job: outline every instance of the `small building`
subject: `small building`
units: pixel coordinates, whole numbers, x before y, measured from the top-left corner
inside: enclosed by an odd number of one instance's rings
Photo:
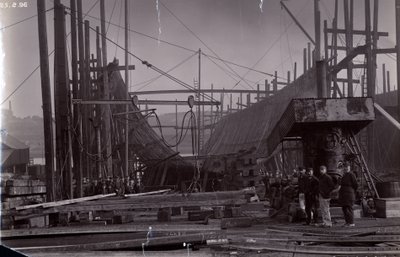
[[[12,136],[6,131],[2,130],[0,134],[1,150],[0,156],[1,162],[1,172],[4,173],[24,174],[27,170],[27,166],[29,163],[29,146],[20,141],[16,138]]]

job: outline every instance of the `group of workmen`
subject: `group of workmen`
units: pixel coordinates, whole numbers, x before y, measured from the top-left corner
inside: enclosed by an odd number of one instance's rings
[[[118,178],[113,179],[109,177],[101,180],[93,180],[90,182],[84,181],[85,188],[84,192],[85,196],[88,196],[100,194],[108,194],[115,193],[118,195],[137,193],[141,192],[142,190],[141,186],[132,179],[127,179],[116,177]]]
[[[319,177],[315,176],[312,168],[305,169],[301,167],[299,169],[298,179],[299,197],[300,206],[305,204],[306,222],[307,225],[314,225],[322,227],[332,227],[332,224],[330,212],[330,202],[333,194],[339,194],[338,203],[341,205],[345,220],[344,226],[353,227],[355,226],[354,219],[353,207],[356,197],[356,192],[358,185],[355,175],[351,171],[351,165],[347,161],[343,166],[343,176],[338,181],[334,181],[332,177],[327,172],[327,168],[323,165],[319,167]],[[320,209],[321,217],[322,222],[319,222],[318,209]]]

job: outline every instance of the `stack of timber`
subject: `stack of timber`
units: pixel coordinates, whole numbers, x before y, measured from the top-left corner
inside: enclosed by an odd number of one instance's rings
[[[213,207],[223,207],[228,206],[224,209],[229,209],[233,206],[239,206],[248,202],[251,197],[255,194],[255,188],[247,188],[239,191],[213,192],[193,193],[172,193],[160,195],[154,195],[154,193],[166,193],[170,190],[162,190],[146,193],[127,195],[123,197],[114,194],[93,196],[56,202],[38,204],[23,206],[19,206],[9,213],[16,219],[22,219],[35,216],[54,214],[58,215],[61,224],[68,224],[71,220],[89,222],[87,221],[102,222],[108,224],[117,224],[141,221],[153,221],[168,222],[172,220],[183,219],[187,219],[196,216],[196,211],[200,211],[197,215],[203,215],[202,221],[207,217],[204,213],[210,213]],[[177,216],[172,219],[171,216]]]
[[[28,178],[26,179],[10,179],[1,181],[1,198],[2,222],[1,224],[2,228],[8,228],[13,226],[13,220],[10,214],[10,210],[18,207],[24,205],[37,203],[41,203],[46,201],[46,189],[45,182],[38,180],[33,180]]]

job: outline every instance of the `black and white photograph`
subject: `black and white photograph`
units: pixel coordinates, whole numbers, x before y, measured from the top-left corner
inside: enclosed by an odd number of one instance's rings
[[[0,199],[0,256],[58,257],[65,256],[121,257],[125,256],[166,257],[242,257],[400,256],[400,38],[400,0],[0,0]]]

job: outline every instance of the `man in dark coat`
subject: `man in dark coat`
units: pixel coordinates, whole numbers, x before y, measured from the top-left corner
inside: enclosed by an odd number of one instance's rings
[[[323,223],[319,226],[326,227],[332,227],[332,224],[330,212],[330,204],[331,196],[330,196],[335,187],[334,182],[333,182],[331,177],[327,174],[327,170],[326,166],[321,165],[323,166],[320,166],[319,189],[319,203],[321,211],[322,219]]]
[[[355,226],[354,222],[353,205],[355,201],[356,191],[358,186],[357,181],[355,175],[351,172],[350,163],[345,163],[344,172],[343,176],[341,180],[339,194],[339,203],[341,204],[346,224],[343,226],[348,226],[352,227]]]
[[[318,210],[317,212],[318,205],[319,183],[318,179],[313,175],[313,170],[312,168],[308,168],[305,174],[304,185],[305,207],[305,211],[307,216],[306,221],[306,225],[310,225],[313,219],[313,223],[317,224],[318,214]]]

